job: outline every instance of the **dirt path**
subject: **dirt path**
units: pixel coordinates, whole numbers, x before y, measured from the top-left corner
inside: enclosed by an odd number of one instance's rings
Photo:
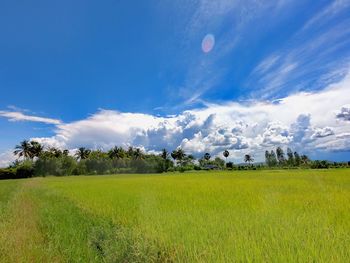
[[[39,221],[37,210],[38,208],[31,195],[31,191],[35,191],[35,188],[39,186],[40,182],[38,179],[30,179],[23,183],[22,183],[16,195],[11,202],[8,212],[0,226],[0,254],[1,262],[61,262],[60,257],[52,257],[46,247],[45,241],[38,225]]]

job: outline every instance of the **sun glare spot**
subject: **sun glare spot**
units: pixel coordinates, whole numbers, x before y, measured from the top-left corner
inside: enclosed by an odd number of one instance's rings
[[[208,53],[214,48],[215,42],[215,38],[213,34],[208,34],[203,38],[202,43],[202,50],[204,53]]]

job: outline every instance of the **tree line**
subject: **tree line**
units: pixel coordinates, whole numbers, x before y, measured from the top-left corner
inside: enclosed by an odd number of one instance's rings
[[[268,167],[285,166],[294,167],[298,167],[302,165],[306,166],[306,165],[310,164],[310,160],[311,161],[307,155],[299,155],[299,153],[295,151],[294,152],[289,148],[287,148],[287,155],[286,155],[281,147],[277,147],[276,151],[272,150],[269,152],[270,151],[265,151],[265,162]]]
[[[312,168],[349,167],[350,163],[333,163],[325,161],[312,161],[305,155],[300,155],[288,147],[286,155],[281,147],[277,147],[276,151],[273,150],[265,152],[265,163],[254,164],[254,157],[250,154],[245,154],[243,157],[245,164],[235,164],[226,161],[230,154],[228,150],[221,152],[225,160],[217,156],[213,159],[210,153],[205,153],[201,158],[197,159],[192,154],[186,154],[182,148],[178,148],[169,153],[166,149],[162,150],[160,154],[152,154],[143,152],[140,148],[130,147],[126,149],[116,146],[108,151],[97,150],[93,150],[83,147],[77,149],[73,156],[68,149],[62,150],[55,147],[46,148],[38,142],[25,140],[15,147],[13,154],[19,158],[6,169],[0,169],[0,179],[21,178],[52,175],[56,176],[73,175],[88,175],[107,174],[130,173],[158,173],[176,171],[201,170],[224,169],[234,170],[263,169],[271,169],[275,167],[282,168],[295,168],[299,167]]]

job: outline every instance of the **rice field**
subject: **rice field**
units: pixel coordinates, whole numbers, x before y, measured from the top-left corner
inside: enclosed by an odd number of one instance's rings
[[[237,171],[177,173],[146,175],[85,176],[36,178],[25,180],[12,180],[0,181],[0,262],[350,262],[350,169],[332,170]]]

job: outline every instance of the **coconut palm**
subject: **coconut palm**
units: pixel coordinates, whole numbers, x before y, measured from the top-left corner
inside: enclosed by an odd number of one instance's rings
[[[134,148],[131,146],[130,145],[127,151],[127,155],[129,158],[133,158],[134,154]]]
[[[299,158],[301,158],[301,162],[305,165],[309,163],[310,161],[309,157],[307,155],[303,155]]]
[[[225,157],[227,163],[227,158],[229,155],[229,151],[227,150],[226,149],[223,153],[224,158]]]
[[[108,154],[111,159],[117,158],[115,159],[120,159],[124,158],[126,154],[124,149],[121,147],[119,147],[115,146],[115,147],[111,149],[108,153]]]
[[[25,159],[31,159],[32,157],[32,147],[29,141],[25,140],[18,145],[17,144],[13,153],[14,155],[18,155],[19,158],[23,157]]]
[[[85,147],[81,147],[76,151],[75,155],[77,158],[81,160],[86,159],[88,158],[91,152],[91,150],[85,148]]]
[[[182,149],[183,148],[178,148],[172,152],[171,155],[174,160],[181,164],[182,164],[182,160],[186,157],[186,155]]]
[[[247,161],[250,166],[251,162],[255,161],[254,160],[253,158],[250,154],[246,154],[244,158],[244,160],[247,164]]]
[[[143,154],[141,150],[142,149],[136,148],[136,150],[134,150],[134,153],[133,158],[137,160],[142,159],[143,159]]]
[[[49,155],[49,156],[57,158],[61,157],[63,153],[62,152],[60,149],[54,147],[50,147],[47,152]]]
[[[203,158],[207,161],[209,161],[211,157],[210,153],[205,153]]]
[[[160,155],[163,160],[167,160],[169,155],[169,154],[166,149],[162,149],[162,151]]]
[[[31,157],[33,158],[35,157],[39,157],[43,151],[44,149],[44,148],[39,142],[35,141],[31,141],[30,144]]]

